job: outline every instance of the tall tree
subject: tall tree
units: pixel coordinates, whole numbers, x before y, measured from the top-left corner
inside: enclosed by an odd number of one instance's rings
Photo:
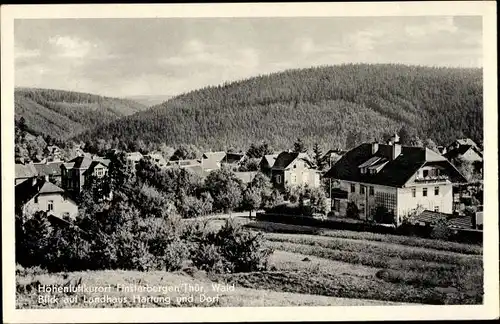
[[[321,148],[318,143],[315,143],[313,149],[314,157],[313,157],[317,168],[320,170],[323,170],[325,166],[325,161],[323,158],[323,154]]]
[[[301,138],[298,138],[294,144],[294,148],[293,151],[297,153],[303,153],[307,152],[307,149]]]

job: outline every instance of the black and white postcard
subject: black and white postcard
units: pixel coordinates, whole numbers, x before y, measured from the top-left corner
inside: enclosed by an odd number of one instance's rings
[[[499,317],[498,266],[496,2],[485,1],[438,2],[91,5],[13,5],[1,7],[2,33],[2,167],[3,310],[5,322],[26,323],[98,322],[303,321],[492,319]]]

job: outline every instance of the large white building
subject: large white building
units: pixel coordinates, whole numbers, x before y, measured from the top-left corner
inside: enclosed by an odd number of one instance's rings
[[[325,178],[331,178],[335,188],[331,189],[332,203],[332,212],[337,216],[346,216],[348,202],[355,204],[358,210],[358,218],[365,220],[373,220],[378,206],[382,206],[392,217],[392,223],[399,226],[404,219],[417,209],[429,210],[452,215],[453,209],[453,194],[452,189],[453,183],[461,183],[467,181],[454,166],[443,156],[427,148],[402,146],[397,143],[386,144],[372,143],[364,143],[344,154],[340,160],[325,174]]]

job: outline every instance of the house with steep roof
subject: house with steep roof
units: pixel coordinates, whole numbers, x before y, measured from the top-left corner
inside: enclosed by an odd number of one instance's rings
[[[238,153],[228,152],[225,156],[221,161],[221,164],[227,168],[234,170],[238,169],[243,161],[245,160],[245,154],[241,153]]]
[[[393,223],[397,226],[418,207],[440,213],[452,214],[453,208],[453,184],[467,182],[464,176],[443,156],[427,148],[403,146],[399,144],[382,144],[374,142],[362,144],[346,153],[342,157],[323,177],[332,179],[335,187],[332,191],[332,212],[337,216],[346,216],[348,202],[357,208],[359,218],[367,221],[374,220],[375,212],[381,207],[392,215]]]
[[[15,186],[15,200],[16,212],[23,215],[31,215],[38,211],[45,211],[50,215],[63,219],[74,219],[78,213],[78,207],[75,201],[71,199],[63,189],[48,181],[48,177],[34,177]]]
[[[456,140],[446,148],[446,152],[444,155],[448,160],[454,163],[460,160],[464,160],[472,163],[474,167],[476,172],[482,172],[483,157],[483,153],[475,142],[468,138],[463,139],[458,139]]]
[[[71,193],[76,195],[80,194],[87,179],[92,176],[92,177],[101,178],[108,174],[110,160],[98,157],[91,158],[87,156],[80,156],[66,163],[61,164],[61,180],[62,188]]]
[[[45,163],[35,163],[34,166],[37,171],[37,175],[42,176],[47,176],[49,180],[50,180],[60,185],[62,182],[61,171],[61,167],[63,163],[64,162],[47,162]]]
[[[38,175],[38,172],[33,163],[28,163],[24,164],[20,163],[16,163],[15,166],[15,185],[17,185],[21,183]]]
[[[271,170],[279,154],[277,153],[275,154],[264,155],[261,160],[259,164],[260,171],[270,177],[271,175]]]
[[[221,162],[226,156],[226,152],[222,151],[218,151],[214,152],[207,152],[203,153],[202,158],[203,159],[207,159],[212,160],[217,162]]]
[[[287,152],[286,150],[278,155],[271,169],[271,180],[275,187],[283,191],[287,186],[300,185],[307,185],[311,187],[320,187],[320,173],[314,168],[314,164],[309,156],[305,153]]]

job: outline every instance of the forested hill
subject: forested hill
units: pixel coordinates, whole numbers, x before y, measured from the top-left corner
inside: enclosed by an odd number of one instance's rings
[[[100,96],[91,94],[49,89],[21,88],[15,88],[15,118],[17,120],[24,116],[26,126],[35,133],[62,139],[68,138],[102,123],[108,123],[122,117],[147,109],[147,107],[134,101]]]
[[[286,71],[258,77],[214,87],[208,87],[181,95],[148,110],[126,117],[83,134],[79,138],[84,140],[123,138],[148,142],[164,142],[170,145],[185,143],[216,149],[227,147],[246,148],[249,144],[265,140],[275,148],[290,148],[297,137],[310,147],[315,141],[326,147],[350,147],[359,142],[382,138],[384,134],[398,130],[403,126],[418,133],[419,137],[425,139],[429,138],[438,144],[445,144],[458,137],[469,137],[476,141],[482,141],[483,122],[482,71],[478,69],[437,68],[397,65],[382,65],[348,64]]]

